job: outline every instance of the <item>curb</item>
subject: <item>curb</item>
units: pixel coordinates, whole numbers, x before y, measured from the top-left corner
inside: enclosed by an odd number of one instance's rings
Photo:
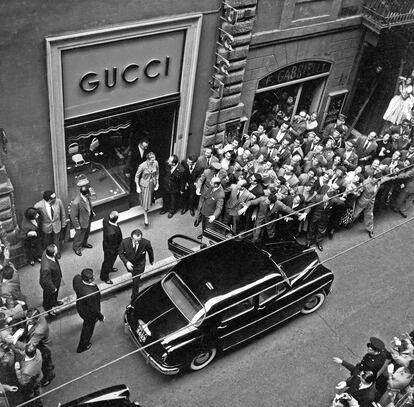
[[[157,278],[161,279],[178,261],[174,256],[170,256],[147,267],[145,272],[141,274],[140,278],[144,285],[149,280]],[[102,298],[103,298],[114,292],[130,287],[132,285],[131,274],[128,272],[113,278],[112,277],[113,285],[108,285],[102,282],[98,283],[97,284],[100,290]],[[76,295],[74,293],[59,300],[64,303],[60,306],[53,309],[59,314],[68,311],[76,307]]]

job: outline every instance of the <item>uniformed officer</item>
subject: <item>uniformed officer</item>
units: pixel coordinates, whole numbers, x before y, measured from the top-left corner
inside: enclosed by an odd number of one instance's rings
[[[386,354],[385,345],[383,341],[375,337],[371,337],[367,345],[367,352],[362,359],[358,364],[354,365],[348,362],[337,357],[334,357],[333,360],[335,363],[340,364],[350,371],[352,376],[357,375],[363,371],[372,371],[375,377],[383,366],[387,358]]]

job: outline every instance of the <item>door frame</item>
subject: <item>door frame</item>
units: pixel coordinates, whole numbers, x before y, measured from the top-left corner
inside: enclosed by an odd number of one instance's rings
[[[101,44],[117,40],[128,39],[180,30],[186,30],[184,45],[180,86],[180,97],[181,101],[178,114],[176,140],[172,151],[180,157],[185,156],[187,147],[198,55],[201,34],[202,14],[197,13],[189,15],[147,20],[141,22],[110,27],[58,36],[46,37],[46,44],[47,72],[49,102],[52,157],[55,191],[64,204],[68,204],[68,192],[66,168],[65,134],[64,127],[64,109],[62,63],[62,52],[70,49]]]

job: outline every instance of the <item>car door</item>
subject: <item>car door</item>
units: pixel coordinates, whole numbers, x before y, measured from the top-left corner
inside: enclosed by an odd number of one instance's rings
[[[220,313],[217,329],[218,343],[219,347],[224,350],[236,345],[247,339],[254,333],[257,310],[255,296],[250,297],[237,302],[233,305],[228,307]]]
[[[298,312],[297,311],[291,301],[292,297],[289,294],[291,288],[287,281],[281,278],[270,287],[261,291],[258,296],[257,301],[257,328],[256,330],[257,334],[273,327],[287,320]]]

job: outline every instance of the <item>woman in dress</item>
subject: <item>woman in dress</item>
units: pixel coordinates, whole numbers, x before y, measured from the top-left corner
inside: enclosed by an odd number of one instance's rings
[[[25,210],[24,215],[21,226],[21,233],[23,238],[27,256],[30,264],[33,266],[36,261],[41,262],[42,250],[40,232],[40,216],[36,208],[29,208]]]
[[[146,156],[146,160],[139,166],[135,178],[136,190],[139,195],[140,193],[141,201],[141,205],[144,211],[144,225],[147,226],[149,225],[148,218],[148,211],[152,203],[154,191],[157,191],[159,187],[159,165],[153,152],[148,152]]]
[[[413,87],[412,83],[413,79],[413,76],[406,78],[404,77],[399,77],[399,94],[393,97],[390,102],[386,111],[384,114],[383,119],[395,125],[398,125],[405,119],[411,120],[411,110],[413,107]]]

